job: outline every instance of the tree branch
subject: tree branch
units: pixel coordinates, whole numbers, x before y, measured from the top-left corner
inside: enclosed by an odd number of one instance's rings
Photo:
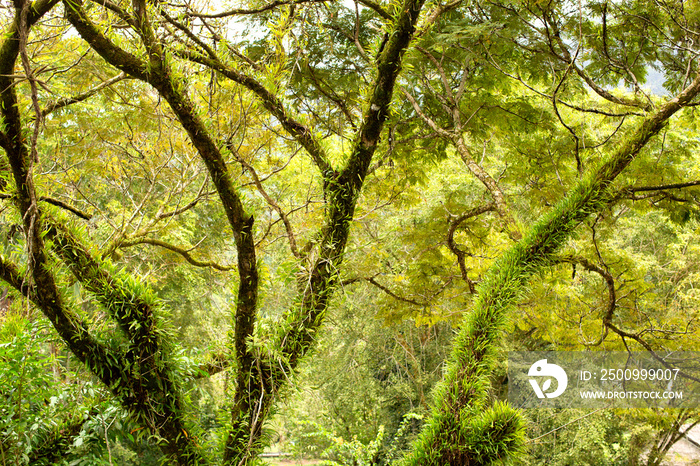
[[[73,96],[60,99],[54,102],[49,103],[41,112],[43,117],[56,110],[73,104],[81,102],[96,94],[101,90],[127,78],[125,73],[120,73],[120,74],[109,79],[92,88],[85,92]]]
[[[671,369],[678,369],[678,375],[696,382],[700,382],[700,378],[694,376],[670,364],[667,359],[660,356],[647,341],[642,338],[643,331],[634,333],[622,329],[613,323],[612,321],[616,307],[616,294],[614,278],[611,273],[604,268],[599,266],[580,256],[566,255],[558,259],[559,262],[565,262],[582,265],[585,269],[598,274],[605,280],[608,290],[608,303],[606,312],[603,317],[603,321],[604,331],[599,341],[589,346],[596,346],[604,341],[609,329],[624,339],[627,338],[634,340],[648,352],[652,357],[658,361],[665,367]]]
[[[447,244],[449,248],[457,258],[457,260],[463,280],[467,283],[471,294],[476,294],[475,282],[468,276],[468,270],[466,266],[466,257],[470,255],[469,253],[458,246],[454,239],[454,235],[459,225],[468,219],[482,214],[489,211],[496,211],[496,206],[493,202],[485,205],[474,208],[468,211],[455,219],[450,221],[447,236]]]
[[[209,377],[228,369],[234,365],[235,361],[232,355],[225,353],[212,353],[210,356],[210,360],[199,365],[197,369],[202,374],[195,374],[194,377],[199,378]]]
[[[392,15],[387,12],[380,4],[371,0],[358,0],[358,4],[359,3],[371,9],[377,13],[381,17],[386,20],[390,21],[393,19]]]
[[[98,30],[87,17],[82,7],[81,0],[63,0],[65,10],[67,19],[76,29],[84,40],[99,54],[110,64],[128,75],[142,80],[147,81],[150,73],[149,68],[145,62],[130,53],[125,51],[117,46]]]
[[[554,38],[562,55],[557,54],[551,42],[550,47],[553,54],[556,58],[561,60],[573,67],[574,71],[579,75],[594,92],[603,98],[611,102],[621,105],[639,108],[649,111],[653,108],[651,103],[644,103],[637,100],[633,100],[622,97],[617,97],[595,83],[595,81],[586,74],[575,62],[562,38],[555,20],[545,13],[544,19],[552,28]]]
[[[39,200],[55,206],[68,211],[81,218],[85,220],[91,220],[92,216],[73,206],[58,199],[53,198],[45,196],[41,196]]]
[[[16,189],[15,203],[22,217],[27,248],[28,264],[27,278],[21,277],[16,267],[4,261],[0,265],[0,276],[15,288],[29,297],[51,322],[56,331],[76,357],[88,366],[106,386],[119,390],[125,374],[117,363],[123,355],[116,350],[109,349],[90,334],[86,323],[79,318],[78,314],[65,303],[56,283],[51,262],[46,252],[43,237],[43,222],[41,212],[37,205],[37,197],[33,180],[33,163],[26,145],[13,78],[14,67],[19,55],[19,42],[20,12],[16,8],[14,22],[5,33],[0,48],[0,112],[4,121],[8,143],[5,147]],[[29,27],[56,5],[56,1],[36,1],[27,11],[25,27]]]
[[[696,186],[700,186],[700,179],[695,181],[669,184],[665,185],[649,186],[644,186],[640,187],[630,186],[622,188],[620,191],[622,193],[630,192],[631,193],[637,192],[654,191],[658,191],[670,189],[679,189]]]
[[[400,296],[395,293],[388,288],[376,281],[375,277],[371,277],[366,279],[366,281],[383,291],[394,299],[420,307],[425,307],[430,304],[427,302],[419,302],[412,299]]]
[[[262,424],[280,388],[288,379],[288,373],[292,372],[313,345],[317,331],[323,323],[328,304],[338,280],[338,270],[348,239],[350,223],[353,218],[358,195],[364,181],[389,111],[389,106],[404,53],[413,35],[423,0],[406,0],[395,23],[393,32],[378,60],[377,75],[364,117],[345,168],[339,172],[324,172],[327,207],[319,245],[318,257],[305,279],[299,281],[300,292],[297,305],[284,316],[285,323],[276,336],[275,347],[280,349],[268,361],[260,360],[251,380],[245,380],[239,387],[248,390],[248,394],[234,406],[233,426],[227,440],[224,460],[225,464],[244,464],[255,455],[262,432]],[[251,392],[251,383],[256,388]]]
[[[81,218],[85,220],[90,220],[92,216],[60,200],[51,197],[41,196],[39,199],[39,201],[45,202],[68,211]],[[6,193],[0,192],[0,199],[11,199],[14,197],[11,195]]]
[[[221,271],[229,271],[236,268],[233,266],[224,266],[212,261],[202,261],[194,258],[187,249],[179,247],[158,239],[152,238],[133,238],[129,239],[122,239],[117,245],[117,247],[122,248],[130,247],[141,244],[146,244],[160,247],[176,253],[182,256],[189,263],[197,267],[209,267]]]
[[[305,149],[324,176],[335,173],[323,148],[313,135],[312,131],[297,120],[290,116],[279,98],[255,79],[228,66],[219,60],[186,51],[176,51],[180,56],[194,62],[205,66],[218,72],[225,77],[245,87],[256,95],[265,109],[273,115],[287,132]]]
[[[277,203],[272,199],[264,188],[257,173],[253,167],[245,161],[245,159],[240,155],[232,144],[227,144],[228,148],[242,166],[250,173],[256,188],[268,204],[277,212],[285,227],[291,252],[297,258],[301,258],[301,255],[298,249],[294,231],[288,216]]]
[[[192,12],[188,13],[191,16],[201,18],[208,18],[212,19],[217,18],[222,18],[240,15],[251,15],[265,12],[284,5],[300,5],[308,3],[324,3],[328,0],[276,0],[259,8],[247,9],[233,9],[218,13],[208,14]]]
[[[522,235],[507,205],[504,194],[497,182],[476,162],[467,146],[461,133],[463,125],[460,121],[458,103],[452,99],[453,93],[448,89],[448,95],[451,101],[451,114],[456,130],[450,131],[438,126],[436,122],[424,113],[415,98],[402,87],[403,94],[412,105],[417,113],[437,135],[448,140],[455,148],[470,172],[484,185],[493,199],[495,208],[503,221],[510,237],[515,241],[519,241]],[[445,75],[441,73],[444,86],[448,87],[447,79]],[[433,58],[433,63],[437,62],[429,53],[427,54]],[[474,112],[470,118],[478,111],[481,107]]]
[[[463,446],[467,441],[468,430],[455,432],[454,426],[466,423],[484,407],[494,356],[494,347],[507,321],[507,312],[523,291],[530,277],[545,264],[550,263],[555,253],[584,219],[607,205],[611,198],[613,181],[636,157],[645,145],[664,127],[671,116],[692,101],[700,92],[700,73],[687,88],[642,121],[611,157],[596,170],[584,177],[554,209],[540,218],[524,238],[498,259],[489,269],[480,285],[474,305],[455,340],[444,379],[436,390],[436,401],[431,416],[405,462],[406,466],[421,466],[427,464],[469,464],[473,458],[465,455]]]

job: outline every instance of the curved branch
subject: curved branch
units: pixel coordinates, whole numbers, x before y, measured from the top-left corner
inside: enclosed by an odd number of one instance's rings
[[[18,7],[13,22],[2,36],[0,47],[0,111],[8,140],[5,148],[16,189],[14,200],[22,218],[27,247],[28,265],[27,277],[23,277],[15,266],[0,259],[0,276],[32,301],[51,322],[56,331],[76,357],[90,369],[103,368],[94,374],[107,386],[118,390],[125,387],[126,376],[118,362],[123,356],[123,352],[109,348],[90,334],[87,324],[80,318],[79,314],[66,303],[58,287],[52,264],[45,247],[42,214],[37,204],[37,197],[33,177],[33,163],[26,143],[13,74],[20,51],[20,11]],[[38,0],[25,12],[24,27],[28,28],[58,3],[52,0]]]
[[[44,196],[41,196],[39,200],[55,206],[68,211],[72,213],[78,217],[87,220],[91,220],[92,216],[73,206],[58,199],[53,198]]]
[[[394,299],[420,307],[425,307],[429,306],[429,302],[419,302],[412,299],[400,296],[395,293],[385,286],[376,281],[375,277],[371,277],[366,279],[366,281],[383,291]]]
[[[608,290],[609,299],[606,312],[603,318],[604,332],[599,342],[590,345],[595,346],[603,342],[607,335],[609,329],[621,337],[632,339],[645,349],[652,357],[658,361],[665,367],[671,369],[678,369],[678,375],[696,382],[700,382],[700,378],[694,376],[670,364],[667,359],[659,356],[650,344],[642,338],[643,331],[634,333],[622,329],[613,323],[612,320],[616,306],[616,300],[615,283],[612,274],[604,268],[599,266],[580,256],[567,255],[553,260],[556,262],[564,262],[581,265],[587,270],[597,273],[605,280]]]
[[[249,171],[253,179],[253,182],[259,192],[268,204],[277,212],[285,227],[291,251],[296,258],[300,258],[302,257],[298,249],[295,234],[291,223],[288,216],[280,206],[272,199],[264,188],[260,179],[255,169],[249,164],[245,160],[237,151],[235,147],[231,144],[227,144],[230,150],[242,167]]]
[[[393,19],[392,15],[387,12],[380,4],[371,0],[358,0],[358,4],[359,3],[375,11],[378,15],[384,19],[389,21]]]
[[[76,28],[83,39],[109,63],[128,75],[147,81],[149,76],[149,68],[146,63],[134,55],[120,48],[99,31],[87,17],[79,0],[63,0],[66,16],[69,22]]]
[[[233,9],[218,13],[208,14],[192,12],[187,13],[190,16],[200,18],[210,18],[208,19],[223,18],[232,16],[251,15],[261,13],[271,10],[280,6],[289,5],[294,6],[309,3],[324,3],[329,0],[276,0],[259,8],[247,9]]]
[[[195,258],[190,254],[190,250],[176,246],[161,240],[153,238],[134,238],[121,240],[117,245],[117,247],[122,248],[130,247],[141,244],[147,244],[160,247],[181,255],[186,261],[195,266],[200,267],[209,267],[221,271],[229,271],[236,268],[233,266],[224,266],[212,261],[202,261]]]
[[[477,216],[489,211],[496,211],[496,206],[493,202],[485,205],[474,208],[470,210],[453,220],[449,222],[450,224],[447,235],[447,244],[449,248],[457,258],[458,263],[462,277],[469,287],[470,293],[475,294],[476,292],[475,283],[468,275],[468,270],[466,266],[466,257],[472,255],[459,247],[454,239],[454,235],[458,226],[463,222],[470,218]]]
[[[546,13],[544,16],[546,22],[552,29],[554,38],[561,52],[561,56],[555,52],[553,45],[550,40],[550,48],[554,56],[570,65],[573,69],[586,83],[594,92],[603,98],[611,102],[621,105],[634,107],[649,111],[653,108],[651,102],[645,103],[635,100],[615,96],[600,86],[578,66],[575,64],[575,57],[572,58],[568,48],[562,38],[555,20],[549,17]],[[548,32],[548,36],[551,38]]]
[[[88,214],[69,204],[57,199],[45,196],[41,196],[38,200],[55,206],[68,211],[81,218],[85,220],[89,220],[93,217]],[[0,192],[0,199],[6,200],[11,199],[14,197],[11,195],[6,193]]]
[[[485,170],[479,165],[471,154],[461,135],[454,135],[453,143],[463,161],[469,170],[486,188],[494,201],[495,207],[499,215],[505,224],[505,227],[512,240],[517,241],[522,238],[522,234],[508,206],[503,192],[495,179]]]

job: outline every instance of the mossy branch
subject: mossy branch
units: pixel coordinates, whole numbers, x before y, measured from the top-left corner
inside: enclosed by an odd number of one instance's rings
[[[120,48],[99,31],[99,29],[90,21],[82,7],[82,0],[63,0],[64,7],[67,19],[78,31],[83,39],[109,63],[128,75],[143,80],[147,80],[149,73],[149,68],[147,63],[130,53]]]
[[[385,20],[391,21],[393,18],[391,14],[384,9],[384,7],[377,2],[370,0],[358,0],[358,3],[367,7],[371,9],[376,12],[379,16]]]
[[[88,330],[88,325],[78,317],[78,313],[66,305],[59,294],[42,296],[46,288],[32,283],[31,276],[22,273],[17,266],[0,256],[0,278],[28,299],[47,316],[60,336],[74,355],[90,369],[107,387],[122,388],[125,374],[122,368],[118,362],[125,356],[123,352],[106,346],[91,335]]]
[[[71,205],[61,200],[50,197],[44,196],[39,197],[39,201],[47,203],[68,211],[81,218],[85,220],[90,220],[92,216]],[[0,192],[0,199],[4,200],[14,198],[11,194]]]
[[[131,75],[148,83],[166,100],[205,164],[215,186],[233,233],[238,253],[238,269],[240,278],[236,316],[236,345],[239,357],[251,363],[252,358],[248,353],[245,341],[253,332],[257,302],[257,291],[258,276],[253,231],[254,218],[246,212],[242,202],[234,187],[229,171],[220,148],[201,119],[194,104],[185,93],[185,83],[175,78],[162,46],[152,33],[145,6],[140,7],[137,20],[138,30],[149,52],[149,73],[130,65],[130,56],[120,53],[89,20],[78,3],[66,0],[69,20],[82,36],[107,62]]]
[[[118,351],[109,349],[90,334],[87,324],[80,319],[77,314],[64,300],[58,288],[51,263],[46,251],[43,236],[43,218],[37,202],[38,197],[34,187],[32,172],[32,160],[25,140],[13,72],[20,53],[20,8],[17,7],[13,21],[5,32],[0,48],[0,110],[5,127],[7,143],[4,147],[9,162],[16,191],[13,198],[22,218],[27,247],[28,262],[26,275],[21,275],[17,267],[3,260],[0,266],[0,274],[2,278],[30,299],[45,314],[68,347],[80,361],[86,364],[106,385],[112,387],[120,384],[123,373],[117,362],[123,355]],[[38,0],[29,7],[24,26],[28,29],[59,2]]]
[[[29,464],[58,464],[67,456],[77,436],[79,435],[83,427],[89,418],[85,416],[83,412],[69,413],[65,418],[49,423],[44,424],[35,435],[31,439],[32,449],[27,453]],[[94,416],[98,414],[98,410],[94,408],[89,411],[90,416]]]
[[[303,357],[313,343],[315,333],[322,323],[329,299],[338,280],[338,271],[349,235],[350,223],[353,217],[358,195],[365,178],[389,112],[389,107],[404,54],[415,32],[416,25],[424,0],[405,0],[395,21],[394,29],[378,61],[376,78],[367,104],[367,108],[345,168],[330,180],[326,188],[329,197],[320,244],[319,255],[301,289],[298,307],[286,316],[289,328],[280,335],[280,346],[291,367],[295,367],[299,358]]]
[[[73,274],[80,282],[115,319],[126,336],[137,345],[141,346],[145,349],[150,347],[150,357],[157,351],[157,343],[149,340],[154,337],[156,326],[154,311],[155,303],[154,297],[144,297],[142,293],[136,290],[136,285],[129,276],[119,277],[109,270],[106,264],[90,252],[72,232],[56,218],[46,217],[50,226],[47,237],[53,240],[54,249],[68,266]]]
[[[184,464],[201,460],[201,453],[192,438],[180,435],[185,427],[179,392],[173,381],[173,367],[167,359],[156,314],[157,304],[155,296],[139,286],[130,276],[111,270],[109,266],[90,252],[82,243],[80,239],[56,218],[46,216],[49,224],[46,236],[52,240],[54,249],[87,291],[110,313],[129,342],[127,351],[119,358],[118,363],[122,371],[119,377],[119,386],[110,386],[137,423],[148,428],[154,435],[160,435],[166,440],[161,447],[166,454]],[[105,367],[97,367],[95,371],[105,371]]]
[[[297,305],[284,316],[285,323],[278,331],[275,344],[278,352],[251,370],[248,378],[240,387],[249,389],[246,394],[240,394],[234,407],[233,427],[227,440],[224,464],[244,464],[252,459],[259,449],[262,424],[278,392],[298,366],[299,362],[313,347],[317,332],[323,323],[330,299],[338,280],[338,272],[349,235],[350,223],[353,219],[356,203],[386,120],[396,81],[401,68],[403,55],[413,36],[424,0],[405,0],[395,20],[394,29],[378,61],[376,78],[368,101],[366,110],[346,165],[339,173],[331,170],[324,172],[326,197],[328,204],[322,229],[318,257],[311,267],[306,278],[301,282]]]
[[[489,380],[495,359],[494,347],[507,320],[507,310],[524,292],[531,275],[553,261],[553,256],[580,223],[592,213],[601,209],[611,200],[613,180],[632,162],[649,140],[663,128],[671,116],[686,105],[700,93],[700,74],[684,91],[661,107],[657,112],[647,117],[607,161],[580,181],[552,211],[542,217],[520,242],[509,250],[492,265],[478,288],[478,294],[473,306],[455,340],[445,377],[436,391],[433,411],[425,429],[404,464],[416,465],[466,464],[450,462],[463,448],[466,432],[455,434],[454,423],[462,424],[481,410],[487,403]]]
[[[207,14],[192,12],[189,13],[190,16],[201,18],[209,18],[213,19],[234,16],[250,15],[262,13],[276,8],[280,6],[289,5],[299,5],[309,3],[316,3],[325,2],[325,0],[275,0],[267,4],[257,8],[245,9],[233,9],[218,13]]]

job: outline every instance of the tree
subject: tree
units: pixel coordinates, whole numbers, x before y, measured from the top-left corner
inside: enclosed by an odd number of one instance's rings
[[[231,303],[229,351],[217,353],[199,369],[208,374],[230,369],[234,383],[222,455],[224,464],[252,463],[265,442],[263,425],[300,363],[313,349],[336,287],[362,281],[400,297],[374,277],[341,277],[352,224],[375,175],[397,163],[418,178],[429,158],[445,158],[453,148],[486,190],[491,201],[453,216],[445,233],[467,291],[476,297],[459,334],[428,425],[405,464],[483,464],[517,453],[523,442],[521,415],[513,408],[489,400],[489,378],[508,313],[535,272],[561,262],[577,264],[608,279],[604,269],[584,258],[556,255],[578,226],[590,216],[645,190],[661,193],[694,186],[696,182],[620,188],[614,184],[677,112],[693,104],[700,87],[694,64],[694,18],[679,4],[664,4],[656,10],[635,3],[575,5],[567,3],[450,3],[425,6],[422,0],[382,4],[364,0],[348,6],[312,1],[281,1],[204,14],[209,4],[57,0],[17,1],[8,10],[0,56],[3,123],[0,144],[7,156],[2,197],[13,210],[4,217],[21,226],[23,240],[0,258],[0,277],[45,314],[70,352],[93,373],[129,413],[142,435],[154,436],[170,461],[191,465],[211,461],[190,418],[184,390],[193,372],[174,356],[180,343],[171,335],[163,302],[133,274],[138,266],[120,257],[120,252],[143,244],[172,252],[193,266],[236,271],[238,284]],[[540,210],[516,215],[501,184],[474,155],[469,140],[487,143],[496,133],[504,147],[511,143],[526,155],[529,148],[516,140],[542,123],[548,136],[565,134],[572,141],[556,149],[576,162],[565,174],[569,192],[529,229],[519,226],[518,217],[538,218]],[[455,240],[465,222],[495,210],[508,235],[508,251],[492,264],[481,281],[469,277],[468,252]],[[156,237],[165,233],[182,241],[184,227],[169,224],[182,219],[218,228],[212,195],[232,237],[235,268],[220,263],[227,243],[208,245],[214,260],[200,259],[190,248]],[[267,255],[283,254],[273,246],[275,233],[286,239],[290,286],[272,320],[261,314]],[[69,144],[94,152],[109,180],[102,189],[80,180],[97,181],[92,172],[51,171],[52,156],[69,166],[82,155]],[[650,66],[663,66],[676,97],[660,102],[644,95],[640,82]],[[78,107],[102,95],[109,111],[106,128],[82,129]],[[616,320],[613,283],[610,312],[602,319],[605,329],[642,343],[642,339]],[[78,224],[92,218],[72,201],[75,195],[106,218],[92,234]],[[292,195],[270,177],[284,170],[292,171]],[[151,114],[154,121],[122,122],[118,113]],[[623,80],[633,87],[632,97],[605,90]],[[570,124],[579,112],[596,115],[593,123]],[[631,43],[621,32],[631,28],[641,32]],[[400,84],[407,101],[393,103]],[[605,138],[590,135],[617,125]],[[77,303],[75,295],[90,296],[91,304]],[[535,123],[529,117],[539,112],[548,115]],[[597,102],[584,92],[585,86],[600,97]],[[602,140],[598,149],[586,144],[592,139]],[[300,149],[308,158],[291,160]]]

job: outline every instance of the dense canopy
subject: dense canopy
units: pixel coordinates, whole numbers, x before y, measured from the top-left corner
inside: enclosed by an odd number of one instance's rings
[[[569,421],[560,413],[539,417],[503,402],[505,351],[516,349],[659,351],[693,349],[697,344],[700,166],[696,117],[700,79],[700,11],[695,1],[404,1],[243,0],[232,2],[133,0],[17,0],[2,2],[0,49],[0,324],[0,460],[6,464],[202,464],[255,464],[266,447],[288,434],[308,443],[310,425],[336,464],[471,465],[507,461],[531,464],[659,463],[687,426],[700,420],[696,411],[628,413],[627,424],[608,418],[588,418],[592,430],[608,437],[578,450],[549,450],[540,438]],[[324,399],[313,408],[305,389]]]

